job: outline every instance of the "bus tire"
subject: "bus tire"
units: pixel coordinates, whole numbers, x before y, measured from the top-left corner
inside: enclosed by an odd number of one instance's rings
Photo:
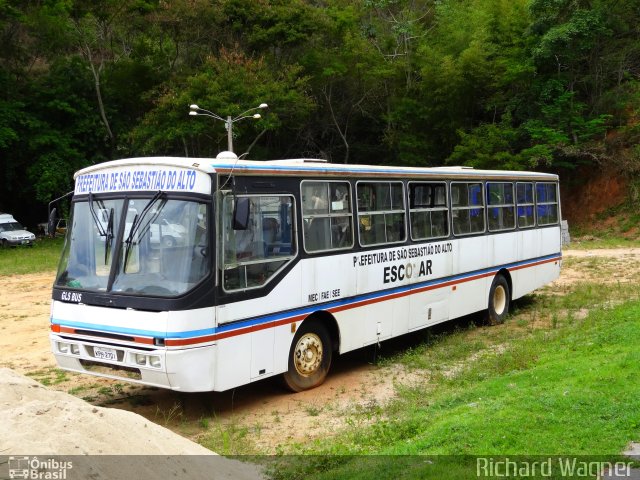
[[[310,389],[322,384],[326,377],[332,360],[332,347],[330,337],[326,328],[320,323],[316,321],[307,321],[302,324],[294,337],[289,354],[288,371],[282,375],[287,388],[294,392],[298,392]]]
[[[509,285],[504,275],[498,274],[494,279],[491,286],[488,301],[488,307],[486,316],[488,325],[495,325],[503,323],[508,315],[510,304],[510,292]]]

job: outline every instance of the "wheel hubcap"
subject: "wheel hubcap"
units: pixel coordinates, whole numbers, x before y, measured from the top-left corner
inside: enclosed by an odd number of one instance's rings
[[[506,291],[502,285],[498,285],[494,291],[493,300],[493,304],[496,314],[501,315],[504,313],[506,306]]]
[[[294,353],[294,362],[296,370],[300,375],[307,376],[311,375],[317,371],[321,364],[323,356],[323,347],[320,339],[315,333],[307,333],[301,337],[296,345]]]

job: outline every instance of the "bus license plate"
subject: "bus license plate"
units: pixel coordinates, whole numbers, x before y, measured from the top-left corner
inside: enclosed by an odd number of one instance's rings
[[[106,348],[94,347],[94,357],[100,359],[106,360],[117,361],[117,357],[116,352],[115,350]]]

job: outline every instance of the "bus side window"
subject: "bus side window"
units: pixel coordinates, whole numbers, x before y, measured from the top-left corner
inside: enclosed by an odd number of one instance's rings
[[[444,237],[449,235],[448,202],[447,204],[446,184],[442,182],[409,182],[410,214],[411,236],[412,240],[419,240]]]
[[[506,182],[496,183],[498,182],[487,182],[486,187],[487,207],[489,210],[488,220],[489,231],[498,231],[507,230],[515,228],[515,218],[514,209],[515,205],[513,191],[513,184]]]
[[[518,227],[523,228],[527,228],[535,226],[534,203],[533,183],[525,182],[519,183],[516,186],[517,216]]]
[[[452,223],[454,235],[462,235],[485,232],[485,223],[484,212],[485,208],[482,193],[482,184],[475,182],[451,182],[452,211]]]
[[[295,237],[292,233],[294,201],[292,195],[249,195],[236,197],[249,206],[249,214],[246,223],[246,229],[240,230],[233,228],[237,224],[235,203],[229,194],[223,201],[223,250],[224,261],[223,288],[227,291],[231,291],[262,286],[296,255]]]
[[[357,183],[358,213],[360,245],[376,245],[388,243],[397,243],[405,241],[406,237],[404,196],[404,186],[402,182],[382,182],[365,181]]]
[[[353,244],[353,222],[350,191],[351,187],[348,182],[340,181],[305,181],[301,182],[301,194],[303,201],[302,210],[304,247],[307,252],[316,252],[340,249],[351,248]]]
[[[549,225],[558,223],[558,213],[557,188],[555,183],[548,183],[536,183],[536,201],[538,225]]]

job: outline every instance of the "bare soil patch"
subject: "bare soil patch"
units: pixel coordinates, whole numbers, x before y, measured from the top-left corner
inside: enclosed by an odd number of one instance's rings
[[[315,390],[293,394],[284,390],[277,379],[270,379],[222,393],[185,394],[57,370],[48,342],[50,293],[54,272],[0,278],[0,367],[8,367],[55,389],[72,394],[94,405],[133,411],[160,425],[165,426],[197,442],[207,436],[228,433],[230,429],[246,431],[249,444],[242,451],[261,453],[277,453],[282,444],[305,443],[314,438],[331,434],[346,425],[352,413],[378,409],[395,397],[399,385],[421,384],[428,376],[428,372],[408,371],[399,366],[382,367],[375,365],[376,352],[373,347],[350,353],[336,359],[326,383]],[[562,277],[545,289],[549,291],[565,289],[577,282],[638,282],[640,278],[640,248],[602,250],[564,250]]]

